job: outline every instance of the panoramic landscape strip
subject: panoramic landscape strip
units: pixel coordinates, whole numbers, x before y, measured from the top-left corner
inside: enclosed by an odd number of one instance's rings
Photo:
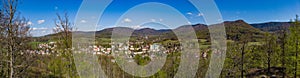
[[[168,0],[163,1],[159,0],[137,0],[122,0],[118,1],[106,0],[45,0],[41,1],[29,0],[1,0],[0,5],[0,78],[300,78],[300,22],[299,17],[300,1],[296,0],[273,0],[275,1],[265,0],[242,1],[235,0],[231,1],[227,0],[182,0],[180,1]]]

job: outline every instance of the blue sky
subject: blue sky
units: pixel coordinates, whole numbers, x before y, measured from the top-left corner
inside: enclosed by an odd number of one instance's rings
[[[231,21],[235,20],[242,19],[249,23],[257,23],[274,21],[277,22],[284,22],[289,21],[292,17],[293,19],[296,14],[300,14],[300,0],[215,0],[217,6],[222,16],[224,21]],[[21,0],[21,4],[19,5],[18,9],[21,15],[29,19],[32,29],[33,29],[32,34],[34,36],[41,36],[46,34],[53,33],[52,30],[54,26],[54,21],[56,18],[56,13],[62,14],[67,11],[71,20],[74,20],[82,2],[82,0],[38,0],[40,1],[34,0]],[[110,4],[104,12],[101,19],[103,19],[99,21],[101,28],[99,26],[98,30],[105,28],[111,27],[115,26],[116,21],[118,21],[121,16],[129,9],[139,4],[149,2],[157,2],[169,5],[174,8],[175,8],[189,20],[191,24],[201,23],[205,23],[203,20],[203,15],[201,12],[197,11],[195,7],[190,3],[186,0],[126,0],[115,0]],[[148,10],[150,10],[146,8],[140,11],[140,13],[137,17],[142,18],[147,16],[140,14]],[[164,19],[158,18],[148,19],[154,21],[163,21]],[[130,22],[135,20],[131,20],[133,19],[123,17],[125,21]],[[170,21],[177,21],[177,19],[170,19]],[[80,22],[84,22],[88,23],[88,21],[83,20]],[[162,12],[162,18],[165,16]],[[150,15],[146,17],[151,17]],[[139,11],[135,12],[139,13]]]

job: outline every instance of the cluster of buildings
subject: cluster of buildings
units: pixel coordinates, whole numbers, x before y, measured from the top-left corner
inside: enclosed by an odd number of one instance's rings
[[[54,43],[56,42],[51,42],[47,43],[42,43],[37,45],[37,49],[33,50],[27,50],[25,51],[31,54],[35,54],[46,55],[51,55],[49,54],[54,53],[54,49],[58,46]]]
[[[184,48],[176,45],[171,45],[163,46],[159,44],[153,43],[155,44],[145,44],[137,45],[133,43],[113,43],[115,44],[111,44],[110,43],[111,47],[105,47],[98,45],[88,46],[88,48],[83,48],[80,50],[79,51],[81,52],[73,52],[76,53],[80,53],[82,52],[91,53],[94,55],[101,55],[112,56],[115,54],[121,53],[125,53],[125,54],[130,56],[127,57],[131,58],[137,55],[147,56],[151,56],[151,58],[153,54],[155,54],[159,56],[161,54],[169,54],[175,52],[180,52],[181,49]],[[43,43],[38,45],[38,49],[36,50],[29,50],[26,52],[37,54],[46,55],[50,55],[56,52],[57,51],[56,48],[57,46],[55,42],[50,42],[48,43]],[[200,53],[203,53],[201,54],[203,58],[207,58],[208,52],[208,50]],[[193,46],[192,44],[189,46]]]
[[[111,52],[117,52],[124,51],[125,53],[130,55],[147,54],[147,52],[151,51],[153,52],[157,52],[162,50],[162,46],[158,45],[159,44],[146,45],[142,45],[139,47],[132,44],[124,44],[120,43],[115,45],[113,43],[111,47],[105,47],[98,45],[90,46],[87,48],[81,49],[80,51],[94,54],[95,55],[110,55],[114,54]],[[56,42],[51,42],[47,43],[44,43],[38,44],[38,46],[36,50],[27,50],[27,52],[34,54],[49,55],[55,52],[57,47],[58,46],[54,43]],[[166,53],[169,51],[164,51],[162,52]],[[82,53],[80,52],[74,52],[77,53]]]
[[[136,55],[148,55],[150,51],[151,52],[160,52],[167,53],[167,51],[163,49],[163,47],[157,44],[145,45],[136,46],[128,44],[118,43],[120,44],[113,44],[110,48],[106,48],[101,46],[90,46],[90,48],[93,48],[93,54],[98,55],[110,55],[115,54],[121,52],[122,52],[128,55],[131,55],[132,57]],[[112,53],[113,52],[115,53]]]

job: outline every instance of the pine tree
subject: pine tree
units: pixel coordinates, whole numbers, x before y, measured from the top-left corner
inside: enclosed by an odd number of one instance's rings
[[[282,72],[283,77],[286,77],[286,61],[285,63],[286,59],[285,60],[286,56],[286,52],[287,38],[287,28],[285,27],[281,27],[280,33],[279,36],[279,40],[281,55],[280,54],[281,58],[281,67],[285,69],[281,70],[283,73]]]
[[[263,47],[265,47],[265,51],[267,54],[267,73],[270,77],[271,73],[271,69],[270,69],[273,63],[270,62],[274,61],[275,58],[271,58],[275,56],[276,52],[277,45],[276,42],[277,38],[273,35],[269,33],[266,33],[264,40],[264,44]]]
[[[249,41],[250,43],[250,37],[249,39],[250,35],[250,34],[247,33],[247,34],[241,36],[240,42],[242,46],[241,47],[241,78],[245,77],[244,76],[245,69],[244,68],[245,64],[244,66],[245,62],[245,58],[246,48]]]
[[[297,75],[298,63],[299,59],[298,61],[298,53],[300,49],[298,48],[300,47],[299,43],[300,39],[300,34],[299,36],[300,32],[299,33],[300,29],[300,26],[298,18],[298,15],[296,15],[296,19],[292,22],[292,24],[290,28],[290,32],[288,40],[289,50],[288,49],[289,53],[289,59],[291,59],[291,64],[290,64],[292,68],[293,69],[289,69],[292,70],[294,78],[295,76],[295,78],[299,75]]]

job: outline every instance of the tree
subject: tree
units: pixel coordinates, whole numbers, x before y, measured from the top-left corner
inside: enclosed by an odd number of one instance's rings
[[[288,40],[289,48],[288,46],[289,50],[289,55],[294,57],[290,57],[291,61],[293,61],[293,65],[292,63],[294,77],[297,77],[298,61],[299,61],[298,58],[298,53],[300,45],[299,46],[300,37],[299,33],[300,34],[299,30],[300,32],[300,24],[298,19],[298,15],[296,15],[296,18],[293,22],[290,28],[290,34]]]
[[[7,62],[3,60],[4,59],[6,59],[6,53],[4,49],[4,43],[5,45],[4,38],[5,40],[4,33],[6,28],[5,27],[7,26],[4,25],[5,21],[4,18],[4,14],[2,13],[4,13],[1,9],[0,14],[0,58],[1,60],[2,59],[1,61],[0,59],[0,65],[1,69],[0,70],[0,77],[5,77],[7,75],[5,71],[6,71],[6,66],[7,68],[6,63]]]
[[[250,34],[249,33],[245,33],[247,34],[241,36],[240,43],[242,44],[241,51],[241,78],[245,77],[244,76],[244,71],[245,73],[244,68],[244,60],[246,49],[246,47],[249,41],[250,42],[250,40],[248,39],[250,39],[249,36],[250,38]]]
[[[74,62],[72,51],[71,52],[72,46],[72,24],[71,24],[68,16],[66,12],[65,15],[62,17],[61,15],[57,14],[57,19],[59,19],[55,21],[55,23],[56,29],[55,27],[54,32],[56,32],[58,36],[53,39],[56,41],[57,48],[56,46],[56,55],[57,55],[61,56],[60,60],[65,60],[65,62],[61,63],[60,61],[56,62],[59,63],[58,65],[65,68],[65,70],[63,71],[68,72],[63,74],[68,74],[69,77],[76,77],[77,75],[76,68]]]
[[[283,71],[282,69],[283,74],[282,72],[284,78],[286,75],[286,71],[285,73],[286,69],[286,62],[285,63],[286,59],[285,60],[286,56],[286,52],[287,38],[287,27],[282,27],[279,33],[280,33],[279,36],[279,42],[278,43],[280,44],[281,56],[281,67],[285,68]]]
[[[4,74],[4,77],[14,78],[15,77],[20,77],[20,75],[24,75],[26,70],[27,70],[31,67],[30,66],[34,60],[32,60],[33,56],[27,50],[31,47],[27,47],[30,39],[30,33],[29,35],[30,28],[28,22],[29,21],[24,18],[21,18],[19,17],[17,12],[18,0],[3,0],[3,11],[1,14],[1,45],[2,43],[1,49],[3,54],[5,54],[3,61],[7,63],[4,64],[3,62],[2,64],[8,67],[7,70],[9,72],[5,72],[8,74]]]
[[[71,32],[73,28],[72,23],[71,25],[67,12],[66,14],[65,12],[64,17],[60,17],[62,16],[58,14],[57,15],[58,20],[56,22],[55,20],[55,25],[56,29],[55,27],[54,32],[58,33],[59,39],[58,39],[61,43],[58,42],[58,44],[61,44],[60,48],[70,49],[72,44],[72,32]]]
[[[222,73],[224,78],[233,77],[238,77],[238,75],[240,68],[238,66],[240,65],[241,61],[240,62],[241,58],[240,45],[236,42],[232,42],[228,43],[228,44],[225,62],[223,70],[225,70]]]
[[[264,49],[267,54],[267,73],[270,77],[271,73],[271,68],[270,70],[271,66],[271,63],[273,58],[271,58],[275,55],[277,46],[276,42],[277,38],[273,35],[269,33],[266,33],[264,39],[263,43],[264,41],[263,47],[265,47],[265,49]]]

